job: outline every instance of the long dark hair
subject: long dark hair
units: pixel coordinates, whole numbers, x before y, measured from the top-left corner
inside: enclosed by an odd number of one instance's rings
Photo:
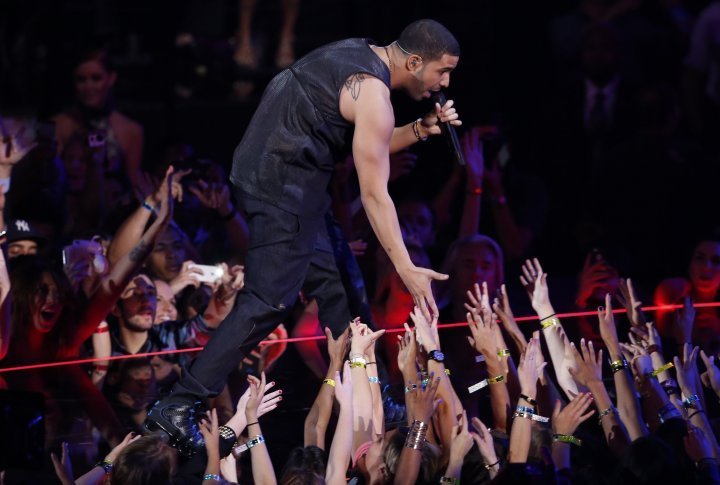
[[[18,256],[12,259],[10,276],[11,282],[11,339],[17,342],[21,342],[27,338],[32,327],[32,321],[36,295],[39,289],[44,274],[49,274],[57,286],[62,307],[62,312],[56,325],[47,335],[45,341],[59,349],[63,341],[63,337],[70,329],[64,328],[69,320],[68,315],[74,311],[75,307],[71,286],[67,278],[57,265],[51,263],[35,255]]]

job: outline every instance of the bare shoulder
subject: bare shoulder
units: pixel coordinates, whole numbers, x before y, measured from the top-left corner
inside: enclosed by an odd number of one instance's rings
[[[142,136],[143,132],[143,128],[141,124],[129,117],[118,111],[113,111],[110,116],[110,121],[115,131],[128,136],[137,137]]]
[[[340,110],[343,117],[349,121],[354,122],[356,117],[359,112],[370,109],[383,109],[390,105],[390,93],[386,84],[376,77],[363,73],[355,73],[348,77],[345,81],[341,90],[340,97]]]

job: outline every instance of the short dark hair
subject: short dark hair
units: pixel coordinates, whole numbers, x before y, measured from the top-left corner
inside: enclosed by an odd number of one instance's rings
[[[460,47],[458,41],[448,29],[438,22],[430,19],[423,19],[414,22],[407,26],[402,32],[397,41],[398,46],[406,53],[419,55],[426,61],[430,61],[440,59],[445,53],[454,56],[460,56]]]

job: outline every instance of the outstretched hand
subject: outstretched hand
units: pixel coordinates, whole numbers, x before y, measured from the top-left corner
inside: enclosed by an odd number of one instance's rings
[[[397,271],[400,277],[413,298],[415,306],[419,308],[427,320],[431,321],[439,315],[439,311],[432,292],[431,283],[435,280],[447,280],[449,276],[432,270],[412,265],[406,269]]]

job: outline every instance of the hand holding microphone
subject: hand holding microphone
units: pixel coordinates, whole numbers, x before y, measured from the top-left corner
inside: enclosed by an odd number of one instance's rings
[[[427,127],[428,132],[433,135],[442,133],[445,137],[449,147],[453,150],[453,155],[458,164],[465,165],[463,154],[455,126],[461,126],[462,123],[456,110],[453,105],[453,100],[448,101],[442,91],[433,92],[432,98],[435,103],[435,111],[424,118],[422,124]]]

